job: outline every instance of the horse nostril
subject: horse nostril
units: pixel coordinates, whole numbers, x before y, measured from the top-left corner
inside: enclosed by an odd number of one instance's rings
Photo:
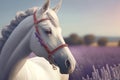
[[[66,67],[69,68],[70,68],[71,65],[69,60],[66,60],[65,63]]]

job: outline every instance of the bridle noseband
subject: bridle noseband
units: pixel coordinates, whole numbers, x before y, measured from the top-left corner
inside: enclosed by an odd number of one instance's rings
[[[48,20],[51,20],[49,18],[45,18],[40,20],[37,20],[36,15],[36,11],[35,11],[33,16],[34,20],[35,30],[36,30],[35,34],[38,39],[40,43],[44,48],[47,52],[48,54],[48,59],[50,59],[53,54],[60,49],[68,46],[67,44],[63,44],[59,46],[53,50],[51,51],[48,46],[47,46],[42,38],[41,39],[40,33],[38,29],[38,23]]]

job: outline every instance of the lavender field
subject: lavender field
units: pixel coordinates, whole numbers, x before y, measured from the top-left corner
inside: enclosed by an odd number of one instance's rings
[[[70,48],[77,62],[77,65],[75,70],[73,74],[70,75],[70,80],[120,80],[120,67],[119,62],[120,64],[120,47],[99,47],[83,46],[70,46]]]
[[[69,46],[70,49],[77,62],[76,68],[74,72],[70,75],[70,79],[68,80],[120,80],[120,47],[101,47],[85,46]],[[34,56],[32,53],[31,57]]]

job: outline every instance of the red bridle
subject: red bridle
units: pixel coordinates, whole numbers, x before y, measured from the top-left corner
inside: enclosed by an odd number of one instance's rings
[[[67,44],[63,44],[59,46],[53,50],[51,51],[48,46],[47,46],[42,38],[41,39],[40,33],[38,29],[38,23],[48,20],[51,20],[49,18],[45,18],[40,20],[37,20],[35,13],[36,15],[36,11],[35,11],[33,16],[34,20],[35,28],[36,31],[35,34],[39,41],[42,46],[44,47],[48,54],[48,58],[50,58],[56,51],[60,49],[68,46]]]

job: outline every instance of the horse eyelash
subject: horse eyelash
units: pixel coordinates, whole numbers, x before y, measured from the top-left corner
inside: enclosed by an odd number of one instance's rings
[[[50,29],[44,29],[45,34],[52,34],[52,30]]]

